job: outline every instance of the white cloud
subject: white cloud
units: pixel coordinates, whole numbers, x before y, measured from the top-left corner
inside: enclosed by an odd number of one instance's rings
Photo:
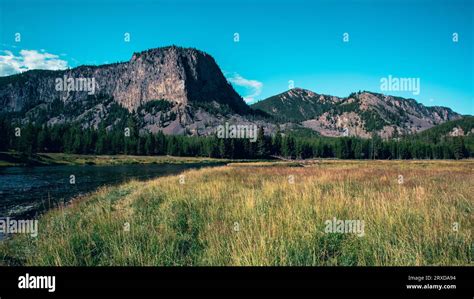
[[[36,50],[21,50],[18,56],[14,55],[10,50],[6,50],[4,51],[0,51],[0,76],[5,76],[14,74],[34,69],[54,70],[65,69],[68,67],[68,62],[64,60],[60,59],[58,55],[48,53],[43,50],[38,51]]]
[[[255,101],[255,97],[259,96],[261,93],[263,87],[263,83],[259,81],[255,80],[250,80],[243,77],[237,73],[226,73],[226,77],[229,82],[237,86],[242,87],[250,94],[248,94],[242,98],[248,103]]]

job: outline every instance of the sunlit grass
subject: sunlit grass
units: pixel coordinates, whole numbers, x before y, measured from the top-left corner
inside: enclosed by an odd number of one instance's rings
[[[134,164],[159,164],[170,163],[174,164],[195,163],[213,163],[218,162],[223,163],[232,161],[229,159],[220,159],[204,157],[186,157],[164,156],[145,156],[123,155],[86,155],[78,154],[56,153],[42,153],[34,154],[30,157],[23,157],[19,152],[0,152],[0,167],[5,166],[39,165],[111,165]]]
[[[35,239],[21,234],[0,246],[0,256],[4,263],[34,265],[367,265],[468,265],[472,263],[472,218],[474,198],[474,161],[313,161],[301,167],[259,163],[256,167],[246,164],[241,164],[187,171],[182,185],[179,176],[164,177],[145,182],[132,181],[117,187],[104,188],[82,199],[78,199],[69,207],[52,211],[41,218],[39,224],[39,236]],[[324,222],[333,218],[342,219],[356,219],[365,221],[365,235],[324,233]],[[452,228],[455,222],[459,224],[458,232]],[[403,175],[403,183],[399,185],[398,176]]]

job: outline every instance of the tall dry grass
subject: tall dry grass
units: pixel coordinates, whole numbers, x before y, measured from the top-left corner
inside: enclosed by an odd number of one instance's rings
[[[311,163],[306,167],[290,167],[281,165],[243,164],[187,171],[182,185],[178,176],[160,178],[146,182],[133,181],[117,187],[101,189],[66,208],[51,211],[39,220],[39,235],[36,239],[20,235],[0,245],[0,257],[6,264],[50,265],[308,265],[472,265],[472,239],[474,191],[474,161],[324,161]],[[365,221],[365,234],[362,238],[350,233],[325,233],[325,220],[340,219],[355,219]],[[454,229],[453,223],[459,223],[458,231]],[[399,175],[403,175],[403,183],[399,184]]]

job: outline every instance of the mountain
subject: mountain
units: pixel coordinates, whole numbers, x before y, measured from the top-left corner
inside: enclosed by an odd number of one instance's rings
[[[414,100],[368,92],[358,92],[344,98],[319,94],[300,88],[295,88],[256,103],[249,107],[237,93],[226,79],[214,59],[208,54],[196,49],[169,46],[136,53],[126,62],[95,66],[83,66],[60,71],[34,70],[10,76],[0,77],[0,113],[11,119],[10,123],[48,125],[77,123],[84,128],[98,128],[102,126],[108,130],[130,126],[137,126],[141,133],[162,131],[166,134],[205,135],[214,134],[217,126],[225,123],[254,124],[265,127],[265,134],[272,134],[279,126],[282,131],[309,131],[326,136],[353,136],[370,137],[373,131],[384,137],[417,133],[450,120],[459,120],[462,116],[445,107],[425,107]]]
[[[224,114],[247,115],[251,110],[227,81],[215,61],[210,55],[196,49],[171,46],[134,53],[130,60],[126,62],[97,66],[82,66],[67,70],[53,71],[35,70],[0,78],[0,112],[13,113],[23,122],[46,123],[50,124],[79,122],[85,127],[96,127],[112,114],[124,114],[123,107],[130,114],[136,115],[141,123],[141,127],[153,131],[161,130],[171,134],[180,134],[188,130],[198,130],[201,126],[194,124],[204,121],[212,123]]]
[[[256,103],[250,107],[266,112],[276,118],[281,122],[295,122],[305,127],[316,131],[325,136],[353,136],[370,137],[373,131],[384,137],[390,137],[403,134],[411,134],[419,132],[448,121],[462,118],[462,116],[445,107],[426,107],[412,99],[407,99],[365,91],[352,94],[348,97],[343,98],[315,93],[311,91],[299,88],[295,88]]]
[[[192,102],[215,102],[228,105],[239,113],[248,109],[244,101],[233,89],[227,81],[214,60],[210,55],[195,49],[172,46],[154,49],[134,54],[128,62],[96,66],[82,66],[68,70],[60,71],[29,71],[21,74],[0,78],[0,97],[3,110],[12,111],[18,111],[35,104],[51,102],[54,98],[62,98],[65,102],[86,100],[88,93],[83,91],[77,91],[57,90],[56,79],[69,78],[94,78],[95,82],[94,93],[113,97],[115,101],[130,111],[151,100],[162,99],[179,104],[185,105]]]
[[[471,138],[474,142],[474,116],[464,116],[463,118],[446,122],[442,124],[410,136],[413,139],[421,140],[426,142],[437,143],[447,138],[461,136],[466,137],[466,140]]]

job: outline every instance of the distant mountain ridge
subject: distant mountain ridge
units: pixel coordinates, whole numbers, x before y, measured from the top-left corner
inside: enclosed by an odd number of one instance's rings
[[[437,143],[446,138],[463,136],[464,137],[474,137],[474,116],[464,116],[463,118],[446,122],[437,126],[431,128],[418,133],[410,137],[428,142]]]
[[[345,98],[327,95],[318,94],[309,90],[294,88],[256,103],[250,106],[254,109],[259,109],[273,116],[283,122],[296,122],[307,128],[314,130],[325,136],[354,136],[369,137],[373,131],[384,137],[391,137],[395,135],[416,133],[448,121],[463,118],[459,114],[446,107],[427,107],[412,99],[408,99],[365,91],[354,93]]]
[[[15,122],[53,125],[57,124],[78,123],[83,127],[122,126],[132,117],[142,133],[162,131],[166,134],[203,135],[214,134],[217,126],[226,122],[264,126],[266,134],[272,134],[279,128],[284,132],[300,129],[312,130],[324,136],[351,136],[370,137],[374,132],[383,137],[417,133],[450,120],[461,119],[461,115],[446,107],[425,107],[414,100],[368,92],[358,92],[344,98],[319,94],[309,90],[294,88],[254,104],[249,107],[226,79],[214,59],[208,54],[197,49],[169,46],[134,53],[129,61],[97,66],[80,66],[72,69],[56,71],[35,70],[0,78],[0,113],[7,115]],[[78,89],[79,83],[93,84],[93,90]],[[69,89],[66,81],[75,79],[75,88]]]

